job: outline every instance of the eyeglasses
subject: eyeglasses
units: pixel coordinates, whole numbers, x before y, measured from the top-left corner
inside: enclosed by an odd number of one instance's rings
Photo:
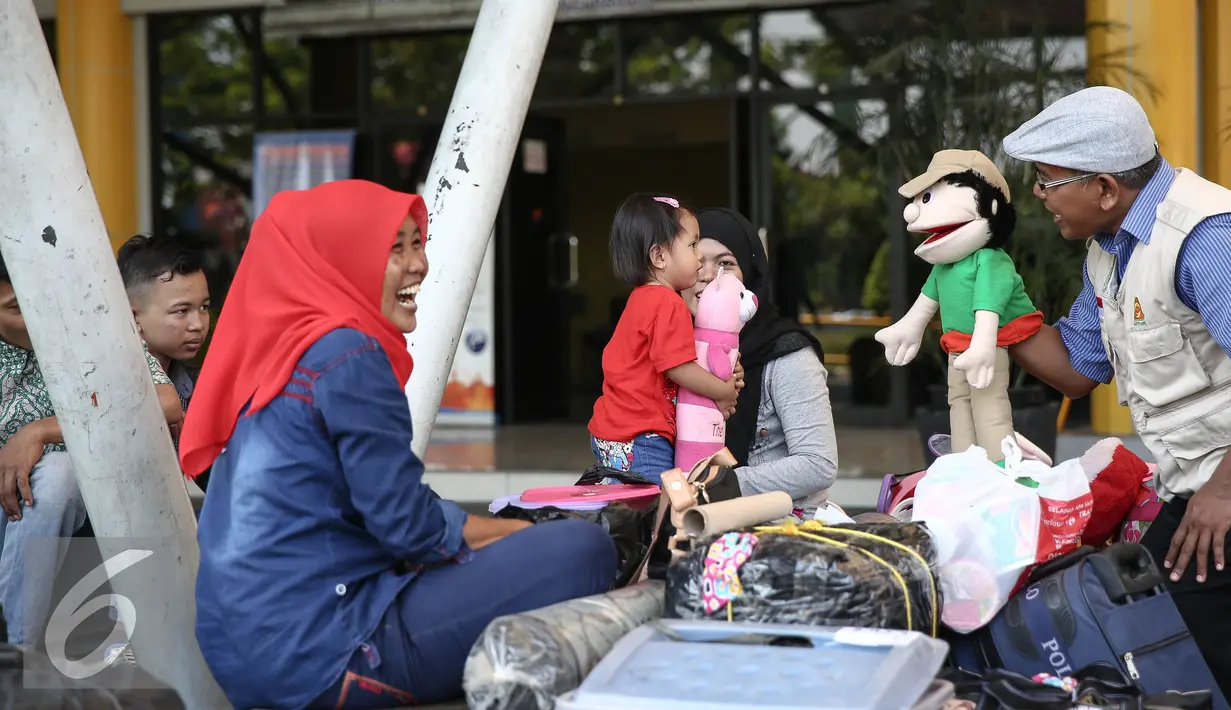
[[[1036,172],[1035,181],[1041,190],[1045,191],[1051,188],[1078,181],[1096,177],[1099,173],[1085,173],[1072,176],[1049,181],[1045,180],[1042,175]]]

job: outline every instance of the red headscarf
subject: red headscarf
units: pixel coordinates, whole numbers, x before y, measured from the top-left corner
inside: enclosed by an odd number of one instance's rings
[[[381,313],[381,296],[387,260],[401,224],[409,214],[427,239],[427,211],[421,196],[395,192],[367,181],[345,179],[302,191],[286,191],[276,194],[253,226],[249,242],[228,293],[189,407],[179,442],[181,467],[192,478],[209,468],[231,437],[242,407],[251,400],[248,413],[255,413],[281,393],[303,353],[326,333],[341,327],[353,328],[379,340],[403,388],[413,367],[403,334]]]

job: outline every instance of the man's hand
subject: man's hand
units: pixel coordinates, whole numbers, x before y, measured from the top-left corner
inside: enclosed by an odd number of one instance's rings
[[[29,480],[32,469],[42,457],[45,443],[37,421],[18,430],[0,450],[0,506],[11,522],[22,519],[21,505],[16,494],[20,493],[22,502],[28,507],[34,503]]]
[[[1181,524],[1173,536],[1166,556],[1165,567],[1172,570],[1170,578],[1173,583],[1181,579],[1195,553],[1197,582],[1202,584],[1208,577],[1208,560],[1212,549],[1215,568],[1219,571],[1225,570],[1225,542],[1231,526],[1231,471],[1225,471],[1221,463],[1219,468],[1211,478],[1190,500]]]
[[[468,547],[474,551],[493,543],[512,533],[531,527],[532,523],[522,520],[483,517],[469,514],[463,527],[463,537]]]

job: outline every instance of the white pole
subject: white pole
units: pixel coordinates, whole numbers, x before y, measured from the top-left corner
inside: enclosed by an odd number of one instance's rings
[[[130,599],[135,622],[132,641],[140,666],[178,691],[189,709],[214,710],[230,706],[209,672],[194,638],[195,580],[199,557],[195,520],[100,211],[35,8],[30,0],[0,0],[0,250],[10,273],[94,530],[106,560],[126,548],[156,546],[154,553],[111,582],[116,594]]]
[[[420,458],[424,455],[439,408],[481,265],[485,254],[555,16],[559,0],[483,0],[426,183],[431,239],[427,246],[430,272],[419,296],[418,327],[407,339],[416,364],[407,391],[414,428],[413,450]]]

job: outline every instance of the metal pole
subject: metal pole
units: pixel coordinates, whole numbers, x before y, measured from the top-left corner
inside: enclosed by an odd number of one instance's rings
[[[420,458],[424,455],[439,408],[479,272],[487,248],[558,5],[558,0],[483,0],[426,183],[431,238],[427,246],[430,271],[419,296],[418,327],[407,339],[416,365],[407,389],[414,429],[413,449]]]
[[[891,150],[883,150],[880,155],[881,171],[885,181],[886,237],[889,241],[890,285],[890,312],[894,322],[903,317],[910,306],[910,296],[907,291],[910,253],[907,233],[902,215],[903,201],[897,193],[896,187],[905,181],[899,162]],[[909,372],[907,367],[890,367],[890,416],[893,420],[909,422],[911,417],[909,398]],[[889,124],[886,138],[891,141],[904,134],[905,91],[895,83],[889,96]]]
[[[159,547],[152,556],[111,580],[115,594],[129,598],[134,616],[124,620],[133,633],[131,641],[142,668],[177,690],[189,708],[207,710],[230,707],[194,643],[195,581],[198,559],[194,516],[121,281],[100,209],[35,9],[30,0],[0,0],[0,143],[0,250],[9,270],[83,496],[105,560],[136,545]]]

